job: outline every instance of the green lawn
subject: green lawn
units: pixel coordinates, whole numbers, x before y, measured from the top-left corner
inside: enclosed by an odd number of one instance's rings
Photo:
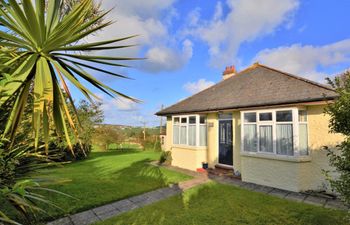
[[[185,225],[189,224],[193,225],[218,224],[222,225],[227,224],[266,224],[297,225],[306,224],[325,225],[348,224],[345,219],[346,213],[342,211],[332,210],[310,205],[285,200],[263,194],[213,182],[190,189],[183,194],[175,196],[149,206],[126,213],[103,222],[97,223],[99,225],[122,225],[126,224],[139,225],[146,225],[150,224],[155,225],[175,225],[180,224]]]
[[[50,194],[49,199],[53,202],[63,208],[66,212],[50,209],[49,214],[54,217],[58,217],[68,213],[73,213],[118,200],[153,190],[174,183],[191,178],[189,176],[161,168],[149,165],[148,162],[159,158],[159,152],[147,151],[130,151],[126,152],[114,151],[108,152],[92,152],[89,159],[67,165],[61,168],[56,168],[44,170],[37,176],[41,178],[47,178],[60,181],[54,184],[48,185],[48,187],[61,191],[77,198],[77,200],[54,194]]]

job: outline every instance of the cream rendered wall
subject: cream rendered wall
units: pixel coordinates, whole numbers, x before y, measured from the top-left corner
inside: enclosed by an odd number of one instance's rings
[[[202,162],[207,161],[207,149],[205,148],[191,148],[187,146],[183,147],[178,146],[174,147],[174,145],[171,149],[172,155],[172,165],[175,166],[195,171],[198,168],[202,168]]]
[[[207,138],[208,150],[207,155],[209,167],[213,168],[218,162],[218,114],[216,113],[211,113],[207,115],[208,133]]]
[[[316,106],[310,106],[307,108],[308,114],[309,138],[309,150],[311,159],[311,163],[302,164],[300,176],[301,189],[329,189],[329,184],[325,181],[325,177],[322,173],[322,169],[328,170],[332,169],[329,165],[329,161],[327,155],[327,151],[323,149],[323,146],[327,146],[334,149],[337,144],[344,140],[343,136],[339,134],[330,133],[329,127],[329,116],[324,114],[324,105],[320,105]]]
[[[234,111],[236,112],[232,112],[232,120],[233,126],[232,124],[233,129],[233,133],[232,131],[233,137],[233,166],[236,173],[238,171],[241,172],[241,154],[240,156],[241,148],[241,123],[240,112],[238,111]]]
[[[172,117],[170,116],[167,117],[166,126],[166,139],[165,143],[164,148],[166,151],[170,151],[171,149],[171,147],[173,142],[172,138],[173,140],[173,132],[172,121]]]
[[[307,106],[308,120],[309,148],[310,156],[298,159],[299,160],[282,160],[277,157],[269,158],[265,157],[265,158],[242,155],[241,159],[242,175],[242,180],[245,181],[292,191],[319,190],[325,190],[330,191],[327,187],[327,183],[322,173],[322,169],[329,169],[328,159],[326,155],[326,151],[321,148],[324,146],[334,146],[344,139],[341,135],[329,133],[328,123],[329,121],[329,117],[323,114],[324,105],[319,105],[315,106]]]

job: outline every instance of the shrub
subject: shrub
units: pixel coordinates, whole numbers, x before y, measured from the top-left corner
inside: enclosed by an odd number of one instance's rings
[[[345,136],[345,140],[341,144],[337,146],[337,152],[333,151],[327,148],[328,150],[328,155],[330,158],[330,165],[335,167],[336,172],[340,175],[336,178],[328,177],[328,179],[333,189],[337,191],[342,197],[345,202],[350,205],[350,115],[350,71],[349,71],[338,77],[336,77],[333,81],[329,79],[328,80],[331,86],[335,89],[339,96],[335,102],[328,104],[325,112],[330,116],[330,124],[329,126],[332,132],[337,133],[343,134]]]
[[[169,151],[162,151],[162,152],[159,159],[159,164],[161,165],[163,164],[170,165],[172,160],[171,152]]]
[[[12,224],[19,224],[12,219],[6,213],[11,212],[11,217],[15,217],[27,224],[35,224],[35,212],[41,211],[45,211],[39,207],[44,203],[54,207],[55,205],[45,199],[45,196],[38,194],[38,191],[47,191],[55,193],[60,193],[60,192],[45,188],[41,188],[39,183],[32,179],[27,179],[31,174],[35,173],[38,169],[47,167],[50,165],[56,165],[52,161],[48,159],[44,152],[39,150],[34,151],[34,147],[27,147],[23,145],[19,145],[12,147],[7,140],[1,139],[0,142],[0,198],[1,202],[0,207],[0,223],[4,222]]]

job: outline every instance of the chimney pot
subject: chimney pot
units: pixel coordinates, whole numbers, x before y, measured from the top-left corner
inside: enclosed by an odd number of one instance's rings
[[[223,79],[225,80],[235,75],[236,73],[236,71],[235,66],[231,65],[233,66],[226,66],[225,71],[223,73]]]

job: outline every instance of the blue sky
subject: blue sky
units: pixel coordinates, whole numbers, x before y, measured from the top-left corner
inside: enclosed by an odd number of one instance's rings
[[[342,72],[350,67],[350,33],[349,26],[350,16],[348,12],[350,1],[346,0],[329,1],[323,0],[229,0],[223,1],[177,0],[102,0],[102,7],[106,9],[115,7],[109,17],[117,22],[89,39],[91,41],[136,34],[141,36],[127,42],[139,45],[129,50],[103,52],[102,54],[144,57],[148,60],[130,63],[134,68],[126,69],[110,68],[134,78],[134,80],[122,80],[96,73],[94,75],[117,90],[142,100],[143,104],[137,104],[121,99],[113,100],[100,93],[105,113],[105,123],[132,125],[140,125],[144,121],[150,126],[159,125],[159,119],[154,114],[162,104],[169,106],[221,80],[221,75],[225,66],[235,65],[238,71],[247,67],[256,61],[307,78],[323,83],[325,77],[331,77]],[[80,98],[80,94],[76,93],[76,98]]]

